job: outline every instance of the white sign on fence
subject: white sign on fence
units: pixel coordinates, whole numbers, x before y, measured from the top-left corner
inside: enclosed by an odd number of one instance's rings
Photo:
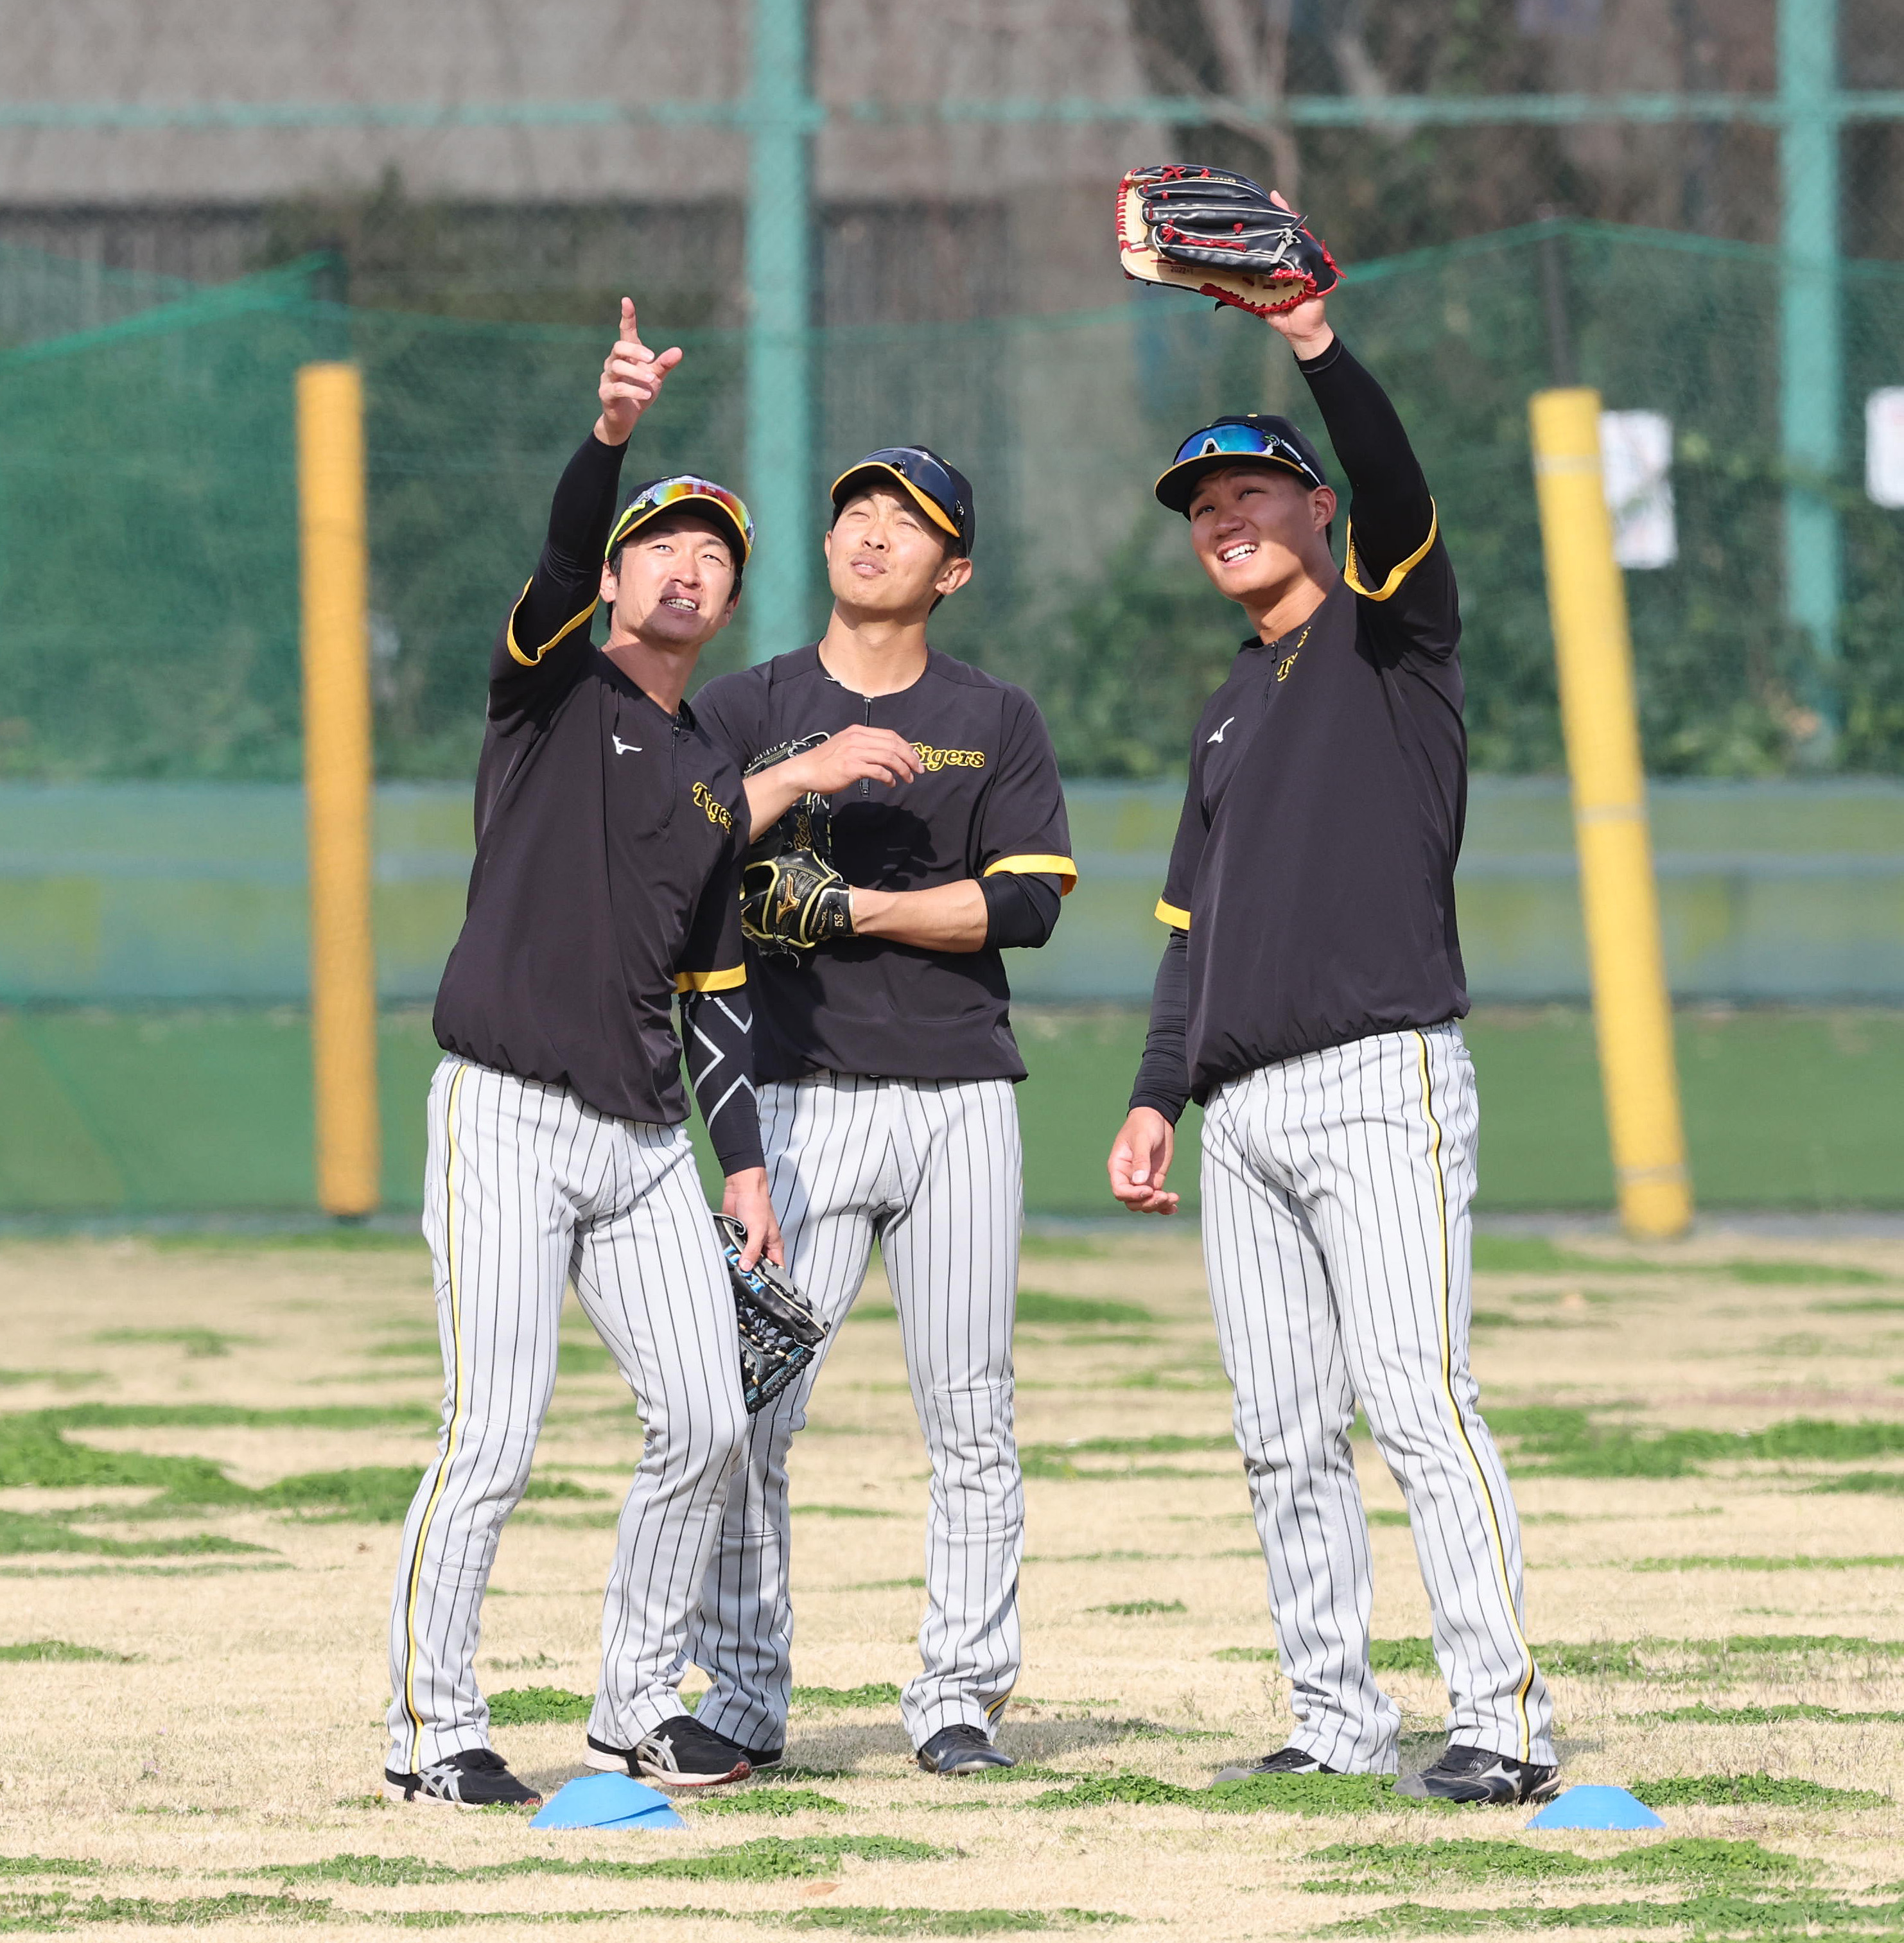
[[[1869,497],[1877,505],[1887,508],[1904,508],[1904,386],[1876,389],[1869,394],[1866,403],[1866,488]]]
[[[1603,411],[1599,422],[1604,491],[1614,523],[1615,557],[1623,568],[1655,569],[1672,566],[1677,557],[1676,527],[1671,474],[1673,425],[1667,416],[1650,410]]]

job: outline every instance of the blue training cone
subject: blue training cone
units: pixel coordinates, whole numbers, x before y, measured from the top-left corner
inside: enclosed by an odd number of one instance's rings
[[[1530,1829],[1625,1830],[1663,1828],[1664,1821],[1626,1788],[1609,1785],[1580,1785],[1568,1788],[1538,1813],[1525,1825]]]
[[[589,1773],[567,1783],[543,1804],[530,1824],[534,1828],[607,1828],[659,1829],[683,1828],[686,1825],[662,1793],[638,1783],[625,1773]]]

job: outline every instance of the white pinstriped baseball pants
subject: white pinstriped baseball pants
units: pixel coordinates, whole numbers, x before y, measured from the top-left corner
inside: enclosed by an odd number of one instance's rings
[[[1371,1585],[1368,1536],[1348,1436],[1359,1399],[1380,1452],[1403,1490],[1432,1611],[1434,1648],[1451,1698],[1447,1725],[1453,1740],[1528,1760],[1552,1763],[1551,1703],[1524,1636],[1519,1524],[1503,1466],[1481,1416],[1469,1363],[1471,1221],[1478,1115],[1473,1067],[1457,1025],[1379,1035],[1260,1069],[1221,1088],[1205,1110],[1202,1174],[1205,1254],[1221,1352],[1236,1395],[1234,1420],[1266,1558],[1272,1619],[1297,1720],[1291,1743],[1340,1770],[1393,1772],[1401,1716],[1368,1668]]]
[[[604,1606],[602,1671],[589,1732],[612,1746],[628,1747],[683,1707],[676,1690],[685,1665],[688,1615],[704,1573],[746,1428],[733,1301],[683,1128],[616,1120],[586,1106],[573,1093],[450,1057],[440,1064],[431,1087],[424,1231],[431,1248],[447,1386],[437,1460],[424,1474],[405,1526],[391,1622],[390,1767],[406,1773],[488,1742],[489,1711],[474,1678],[481,1607],[502,1525],[521,1497],[554,1383],[560,1315],[568,1280],[634,1393],[645,1430],[644,1450],[622,1514]]]
[[[1021,1650],[1017,1593],[1023,1542],[1024,1496],[1014,1434],[1012,1346],[1021,1214],[1021,1153],[1013,1086],[1006,1080],[934,1082],[829,1075],[761,1088],[761,1122],[772,1199],[782,1226],[791,1277],[837,1333],[862,1285],[876,1235],[895,1300],[911,1391],[932,1467],[926,1532],[926,1612],[918,1638],[923,1669],[902,1691],[901,1717],[916,1746],[947,1725],[996,1718],[1017,1678]],[[782,1744],[791,1681],[787,1454],[804,1421],[818,1364],[755,1419],[693,1625],[690,1655],[713,1681],[696,1718],[755,1750]]]

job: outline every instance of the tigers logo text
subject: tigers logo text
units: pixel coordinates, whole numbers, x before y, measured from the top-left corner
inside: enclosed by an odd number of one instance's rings
[[[986,766],[984,751],[939,748],[917,742],[912,745],[928,774],[947,767],[982,769]]]
[[[692,799],[706,815],[710,822],[724,830],[731,829],[732,818],[731,810],[716,797],[704,783],[697,781],[693,785]]]

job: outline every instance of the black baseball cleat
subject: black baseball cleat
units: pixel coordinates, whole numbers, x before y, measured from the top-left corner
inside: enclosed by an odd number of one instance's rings
[[[588,1736],[587,1765],[603,1771],[625,1773],[664,1788],[682,1790],[707,1788],[746,1779],[757,1765],[778,1760],[781,1751],[773,1750],[769,1757],[757,1757],[735,1742],[683,1714],[665,1720],[630,1749],[618,1749]]]
[[[960,1722],[939,1730],[917,1751],[918,1766],[926,1773],[944,1777],[974,1774],[994,1768],[1012,1768],[1017,1763],[993,1745],[983,1729]]]
[[[1472,1746],[1451,1743],[1436,1763],[1418,1773],[1402,1777],[1396,1784],[1398,1792],[1415,1798],[1437,1799],[1465,1804],[1502,1806],[1543,1802],[1559,1791],[1559,1767],[1532,1763]]]
[[[1292,1745],[1287,1745],[1253,1765],[1235,1765],[1221,1769],[1214,1778],[1215,1782],[1233,1782],[1264,1776],[1317,1773],[1331,1776],[1343,1772],[1328,1767],[1312,1754]]]
[[[488,1748],[462,1751],[409,1775],[385,1769],[384,1794],[393,1801],[466,1809],[496,1806],[526,1807],[540,1804],[543,1797],[514,1778],[500,1756]]]

